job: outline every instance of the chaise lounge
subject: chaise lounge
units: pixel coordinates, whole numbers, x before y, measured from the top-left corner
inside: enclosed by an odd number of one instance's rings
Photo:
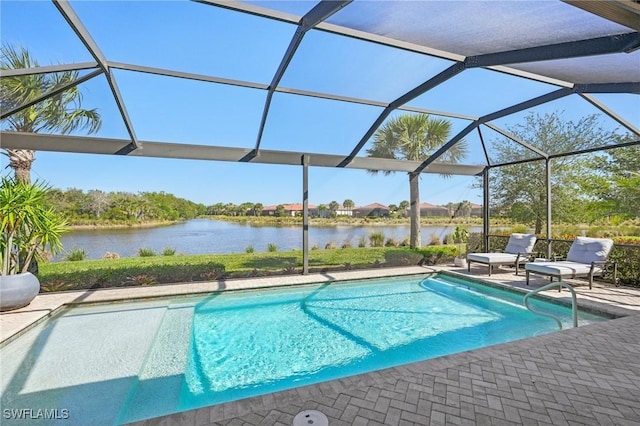
[[[503,252],[479,253],[469,253],[467,256],[467,266],[469,272],[471,267],[471,261],[488,265],[489,270],[487,274],[491,277],[492,267],[496,265],[515,265],[515,273],[518,274],[520,265],[530,261],[536,254],[533,250],[537,238],[535,234],[527,234],[514,233],[510,237],[506,247]]]
[[[552,282],[554,277],[560,280],[564,278],[589,277],[589,288],[592,289],[593,279],[594,276],[602,276],[609,266],[613,265],[614,281],[617,285],[617,266],[616,262],[611,262],[607,260],[610,253],[613,247],[613,243],[612,239],[581,237],[577,237],[572,244],[565,261],[547,261],[527,263],[525,266],[526,276],[526,284],[529,285],[530,273],[550,276]]]

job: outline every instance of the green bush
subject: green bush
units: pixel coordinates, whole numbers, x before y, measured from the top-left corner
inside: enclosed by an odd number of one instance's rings
[[[369,236],[370,247],[382,247],[385,240],[385,236],[383,232],[372,232]]]
[[[79,248],[75,248],[65,256],[65,260],[70,261],[79,261],[84,260],[88,257],[84,249]]]
[[[254,248],[251,244],[250,246],[248,246],[245,250],[246,253],[254,253]]]
[[[428,244],[429,245],[441,245],[442,243],[442,242],[438,236],[436,234],[432,233],[430,236],[430,240]]]
[[[423,260],[423,256],[421,253],[408,251],[392,251],[385,253],[385,262],[390,266],[408,266],[417,265]]]
[[[143,247],[144,248],[139,248],[137,253],[139,257],[151,257],[156,256],[156,254],[152,249]]]
[[[76,269],[66,268],[56,272],[48,273],[41,272],[39,277],[45,291],[48,289],[55,290],[55,286],[67,289],[91,289],[158,284],[159,283],[175,283],[207,280],[206,275],[212,271],[224,271],[224,265],[210,262],[200,263],[181,263],[172,264],[156,262],[131,264],[114,259],[106,261],[84,261],[84,267]]]
[[[430,265],[452,262],[458,249],[454,246],[439,245],[441,246],[430,246],[413,250],[421,255],[423,256],[423,262]]]
[[[394,238],[392,237],[390,237],[386,240],[385,245],[387,247],[395,247],[399,246],[399,242]]]
[[[177,251],[173,248],[168,247],[163,249],[162,254],[164,256],[174,256],[176,252]]]
[[[278,250],[278,248],[276,244],[274,243],[269,243],[267,247],[268,252],[277,252]]]

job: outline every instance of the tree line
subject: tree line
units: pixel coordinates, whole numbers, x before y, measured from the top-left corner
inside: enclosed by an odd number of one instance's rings
[[[576,121],[564,120],[561,112],[539,115],[530,114],[520,123],[509,128],[510,132],[521,140],[549,154],[563,154],[583,151],[581,155],[556,155],[549,161],[551,176],[551,188],[552,222],[572,224],[608,222],[612,224],[640,217],[640,146],[632,136],[604,129],[600,124],[596,115],[590,115]],[[490,172],[490,202],[492,214],[510,218],[517,223],[533,225],[536,233],[540,233],[546,220],[547,195],[546,190],[546,165],[544,160],[540,160],[492,168]],[[503,163],[530,158],[531,152],[524,146],[504,140],[493,140],[492,150],[496,163]],[[591,152],[591,148],[608,146],[613,149]]]
[[[206,206],[163,192],[144,192],[136,194],[125,192],[106,192],[99,190],[90,190],[86,192],[79,189],[68,189],[64,191],[59,189],[52,189],[47,194],[48,198],[47,202],[57,211],[65,216],[71,224],[81,224],[88,221],[109,223],[116,222],[133,223],[155,221],[171,221],[192,219],[205,214],[207,210]]]
[[[233,216],[262,216],[265,207],[263,203],[244,202],[239,204],[219,202],[211,205],[198,203],[163,192],[142,192],[137,194],[126,192],[107,192],[95,189],[86,191],[73,188],[65,190],[53,188],[47,192],[47,204],[60,213],[72,224],[95,223],[139,223],[143,222],[187,220],[206,215]],[[356,205],[350,198],[340,203],[334,201],[317,206],[316,216],[325,217],[335,217],[338,209],[353,209]],[[471,211],[471,202],[465,201],[461,203],[449,203],[445,206],[451,216],[468,217]],[[390,217],[406,217],[410,202],[404,200],[396,204],[389,204]],[[273,215],[282,217],[286,215],[284,204],[278,204]]]

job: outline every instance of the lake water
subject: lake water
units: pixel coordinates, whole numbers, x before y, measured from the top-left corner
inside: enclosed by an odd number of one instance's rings
[[[139,248],[148,248],[160,254],[164,248],[174,248],[178,254],[203,254],[245,252],[247,247],[252,246],[256,252],[265,252],[270,243],[275,244],[279,250],[302,249],[302,226],[260,226],[206,219],[196,219],[173,225],[150,228],[132,228],[101,230],[89,230],[73,231],[64,235],[62,241],[66,252],[76,249],[83,249],[89,259],[98,259],[103,257],[107,251],[117,253],[122,257],[136,256]],[[360,226],[338,225],[327,227],[311,226],[309,230],[310,248],[315,244],[322,249],[328,242],[334,242],[339,248],[347,240],[356,248],[361,237],[367,238],[372,232],[383,232],[386,238],[394,238],[399,241],[409,237],[410,232],[409,225],[385,226]],[[430,242],[432,233],[441,239],[454,231],[455,225],[449,226],[422,226],[421,231],[422,242],[424,246]],[[472,232],[481,232],[481,226],[467,228]],[[63,252],[53,260],[61,260],[66,256]]]

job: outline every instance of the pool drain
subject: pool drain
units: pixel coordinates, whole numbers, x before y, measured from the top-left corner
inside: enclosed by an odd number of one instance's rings
[[[318,411],[314,410],[307,410],[299,413],[294,417],[293,422],[293,426],[328,426],[328,420],[326,416],[322,413]]]

